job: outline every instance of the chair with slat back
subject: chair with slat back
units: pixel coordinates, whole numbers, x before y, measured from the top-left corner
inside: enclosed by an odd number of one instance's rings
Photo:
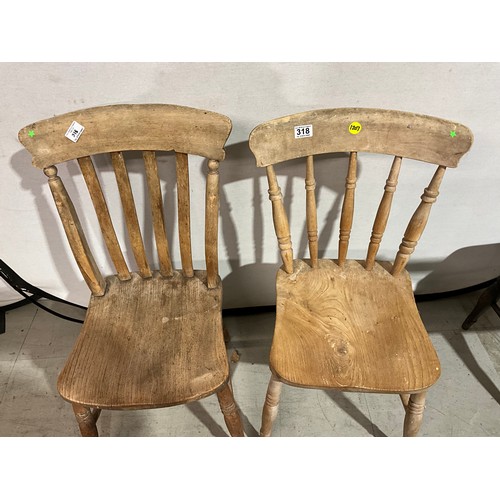
[[[33,157],[33,165],[45,173],[73,254],[91,293],[89,305],[82,329],[58,379],[58,391],[65,400],[71,401],[82,436],[98,436],[96,422],[102,409],[146,409],[178,405],[216,394],[230,434],[242,437],[243,429],[229,379],[229,368],[223,334],[221,307],[222,292],[218,269],[217,237],[218,229],[218,163],[224,159],[224,145],[231,130],[231,121],[223,115],[187,107],[162,104],[134,104],[105,106],[80,110],[31,124],[19,131],[19,139]],[[95,210],[106,248],[116,270],[116,275],[103,277],[91,251],[74,206],[54,165],[77,159]],[[190,198],[188,154],[208,159],[205,216],[205,248],[206,270],[193,270],[190,228]],[[156,152],[171,151],[176,163],[179,241],[182,270],[173,269],[165,225],[162,194]],[[159,264],[157,271],[147,257],[124,155],[125,151],[141,151],[144,159],[144,173],[150,200],[152,224]],[[114,228],[107,201],[92,158],[110,154],[123,211],[123,218],[137,268],[134,272],[125,258]]]
[[[469,129],[457,123],[433,117],[398,111],[360,108],[342,108],[310,111],[272,120],[257,126],[250,134],[249,144],[259,167],[266,167],[275,230],[283,263],[276,277],[276,320],[269,362],[271,375],[263,409],[261,435],[270,436],[277,413],[282,384],[308,388],[399,394],[405,410],[403,436],[416,436],[422,422],[426,391],[440,376],[440,363],[417,310],[410,277],[405,267],[426,225],[431,207],[438,195],[438,189],[447,167],[456,167],[460,159],[471,147],[472,135]],[[319,259],[314,168],[314,156],[332,152],[349,154],[345,192],[340,218],[338,259]],[[365,260],[348,260],[347,253],[353,220],[358,153],[378,153],[394,157],[376,214]],[[438,165],[436,170],[409,222],[393,263],[375,260],[386,227],[403,157]],[[306,222],[309,245],[309,260],[294,259],[288,221],[274,165],[297,158],[305,158]]]

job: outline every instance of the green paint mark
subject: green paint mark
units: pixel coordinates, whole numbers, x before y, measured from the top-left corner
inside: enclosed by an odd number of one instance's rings
[[[35,135],[35,134],[34,130],[30,130],[28,133],[28,134],[32,139]]]
[[[453,129],[451,132],[450,130],[450,137],[456,137],[456,133]]]

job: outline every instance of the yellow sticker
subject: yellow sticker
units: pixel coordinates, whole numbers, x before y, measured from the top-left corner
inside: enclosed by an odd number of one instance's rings
[[[358,122],[352,122],[349,126],[349,132],[354,135],[358,134],[362,129],[362,125]]]

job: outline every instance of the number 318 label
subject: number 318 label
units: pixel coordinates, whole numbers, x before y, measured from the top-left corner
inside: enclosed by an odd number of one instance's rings
[[[309,125],[303,125],[295,126],[294,129],[294,135],[295,139],[299,138],[312,137],[313,135],[313,127],[310,123]]]

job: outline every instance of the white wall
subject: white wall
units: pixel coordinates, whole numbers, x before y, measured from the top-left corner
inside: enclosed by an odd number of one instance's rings
[[[500,157],[498,92],[500,81],[500,63],[37,63],[0,63],[2,113],[0,117],[0,154],[2,173],[0,188],[0,258],[31,283],[51,293],[77,303],[87,304],[88,291],[71,259],[43,173],[30,166],[30,157],[17,140],[17,131],[28,123],[81,108],[116,103],[170,103],[198,107],[228,115],[234,123],[221,168],[220,271],[224,283],[225,307],[235,307],[272,304],[274,295],[274,274],[278,264],[278,253],[272,225],[264,171],[256,168],[247,141],[251,129],[262,121],[310,109],[353,106],[395,109],[437,116],[463,123],[474,131],[475,143],[458,168],[447,172],[427,227],[409,266],[418,293],[438,292],[470,286],[500,274],[500,170],[497,163]],[[390,164],[390,159],[361,155],[356,212],[359,229],[352,234],[350,257],[363,258],[374,214]],[[320,243],[326,257],[335,257],[338,231],[338,209],[344,182],[346,163],[342,155],[329,160],[335,167],[335,178],[328,173],[326,159],[318,168]],[[395,204],[380,256],[392,259],[410,216],[434,170],[416,162],[406,162],[394,203],[412,200],[401,208]],[[295,165],[278,171],[283,191],[291,202],[292,239],[298,248],[304,248],[303,220],[299,214],[304,190],[298,178],[299,166]],[[193,181],[194,214],[201,213],[203,200],[195,191],[203,186],[202,165],[196,166]],[[20,299],[18,295],[0,280],[0,306]],[[68,189],[73,193],[80,184],[73,165],[68,165]],[[74,200],[79,209],[87,205],[89,200],[82,195]],[[201,238],[202,225],[193,225],[194,240]],[[136,187],[140,203],[143,190],[139,183]],[[169,173],[161,180],[168,189]],[[94,222],[85,226],[95,235]],[[202,252],[195,252],[195,262],[201,260]],[[106,273],[109,266],[105,259],[103,269]],[[112,180],[105,170],[102,178]],[[371,209],[370,218],[361,215]]]

